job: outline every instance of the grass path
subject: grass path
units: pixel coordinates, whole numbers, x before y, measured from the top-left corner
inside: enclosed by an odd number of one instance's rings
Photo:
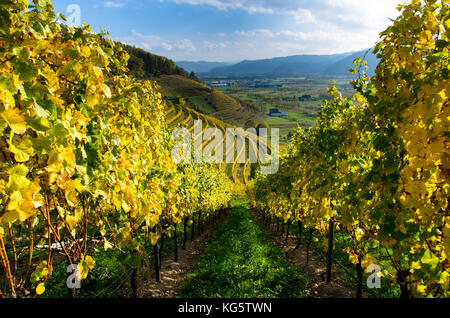
[[[232,200],[232,211],[228,219],[221,224],[209,242],[205,256],[197,262],[192,272],[188,274],[186,281],[178,292],[176,296],[191,298],[226,297],[238,298],[257,297],[302,297],[305,292],[306,279],[301,275],[299,267],[290,266],[283,257],[281,252],[261,229],[253,219],[248,208],[247,198],[242,196]]]

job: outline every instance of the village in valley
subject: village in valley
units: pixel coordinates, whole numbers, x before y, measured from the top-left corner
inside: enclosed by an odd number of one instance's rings
[[[199,77],[207,86],[221,91],[236,98],[254,103],[262,107],[266,117],[266,121],[271,127],[280,129],[280,142],[287,142],[292,133],[293,129],[298,126],[305,127],[314,127],[317,114],[321,107],[321,102],[330,98],[327,89],[333,83],[333,79],[336,80],[336,85],[345,95],[351,92],[350,77],[335,78],[323,77],[269,77],[259,76],[231,77],[221,76],[216,78],[209,76],[200,76]]]

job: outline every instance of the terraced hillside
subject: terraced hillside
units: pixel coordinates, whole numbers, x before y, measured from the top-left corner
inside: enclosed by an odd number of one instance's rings
[[[226,123],[216,118],[199,112],[191,108],[187,104],[179,103],[173,103],[167,100],[166,105],[166,122],[172,127],[180,126],[188,128],[191,133],[194,133],[194,123],[197,119],[202,121],[202,128],[201,133],[197,133],[193,138],[197,143],[193,143],[198,146],[198,140],[205,132],[209,128],[219,128],[225,136],[230,133],[226,128],[237,128],[234,126]],[[243,137],[245,141],[245,147],[240,149],[239,153],[237,153],[237,145],[235,142],[235,147],[228,150],[228,154],[223,151],[225,157],[234,155],[230,152],[235,151],[234,159],[233,163],[219,163],[220,169],[224,170],[236,184],[245,184],[249,181],[251,173],[251,165],[248,154],[249,152],[249,147],[254,147],[255,150],[259,139],[258,135],[248,134],[244,134]],[[203,140],[201,144],[202,151],[212,140],[212,138]],[[245,157],[245,162],[238,162],[239,157],[244,151],[246,152]],[[217,146],[225,146],[220,144]],[[238,132],[238,134],[243,134]]]
[[[200,113],[208,115],[235,126],[239,127],[243,127],[248,120],[253,119],[259,122],[264,122],[265,118],[265,114],[261,108],[250,102],[240,100],[232,97],[220,91],[205,85],[201,83],[186,77],[178,75],[162,75],[153,79],[159,84],[161,92],[164,96],[181,97],[185,100],[187,106]]]

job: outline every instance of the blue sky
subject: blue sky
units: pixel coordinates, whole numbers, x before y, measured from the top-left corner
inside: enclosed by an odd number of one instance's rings
[[[395,8],[402,0],[52,0],[55,10],[69,16],[75,11],[67,12],[69,5],[74,4],[80,7],[81,21],[90,24],[94,31],[109,30],[111,38],[139,47],[156,54],[166,56],[177,61],[185,60],[194,61],[216,61],[235,62],[246,59],[258,59],[299,54],[328,54],[355,51],[372,46],[378,40],[378,34],[391,23],[388,18],[395,19],[399,13]]]

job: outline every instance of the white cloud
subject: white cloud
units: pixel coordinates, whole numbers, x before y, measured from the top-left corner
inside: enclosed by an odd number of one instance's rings
[[[149,35],[140,33],[133,29],[132,28],[130,36],[126,37],[114,38],[117,40],[125,43],[130,45],[134,45],[142,48],[156,54],[164,54],[168,52],[192,52],[196,51],[196,48],[192,41],[192,40],[186,38],[179,40],[170,40],[164,39],[160,36],[156,35]]]
[[[161,2],[170,1],[179,4],[202,5],[212,6],[220,10],[240,9],[252,14],[278,14],[289,15],[291,16],[300,23],[310,22],[314,22],[315,18],[312,12],[308,9],[294,4],[294,1],[290,0],[286,1],[252,0],[158,0]]]
[[[204,41],[203,44],[204,47],[210,50],[214,50],[220,48],[226,48],[229,44],[229,42],[218,42]]]
[[[356,29],[358,27],[366,29],[379,29],[385,27],[390,23],[389,18],[395,19],[400,13],[395,9],[399,3],[404,3],[406,0],[379,0],[375,1],[339,0],[326,0],[324,4],[325,10],[323,10],[324,16],[332,20],[337,24],[342,25],[349,24],[351,27]]]
[[[297,23],[309,23],[316,22],[316,19],[312,12],[308,10],[300,8],[299,8],[292,13]]]
[[[299,0],[194,0],[158,0],[161,2],[174,2],[178,4],[200,5],[211,6],[220,10],[241,9],[253,14],[263,13],[266,14],[278,14],[290,16],[299,23],[314,23],[330,19],[339,25],[343,26],[354,27],[358,25],[363,28],[378,27],[385,24],[388,17],[395,18],[397,14],[395,8],[399,1],[405,2],[407,0]]]
[[[113,8],[120,8],[125,6],[127,4],[124,2],[108,1],[104,2],[103,1],[103,5],[104,7]]]
[[[303,54],[328,54],[341,53],[360,50],[371,47],[375,44],[375,40],[377,36],[377,31],[367,30],[356,33],[352,33],[342,29],[330,31],[323,29],[312,30],[308,32],[285,29],[286,30],[275,31],[256,29],[257,30],[235,31],[234,34],[240,38],[243,38],[255,48],[255,56],[259,55],[263,52],[267,52],[268,47],[273,54],[265,57],[270,57]]]
[[[243,31],[237,30],[233,33],[239,36],[250,37],[264,36],[267,37],[273,37],[275,34],[271,31],[267,29],[254,29],[256,30],[251,30]]]

